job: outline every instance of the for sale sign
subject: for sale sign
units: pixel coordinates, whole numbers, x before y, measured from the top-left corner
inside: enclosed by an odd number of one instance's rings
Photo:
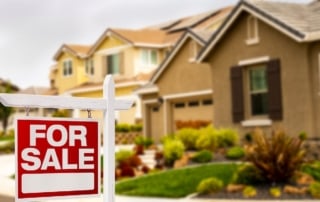
[[[39,199],[46,199],[54,197],[86,196],[91,195],[98,195],[100,191],[100,165],[99,142],[100,133],[98,121],[90,119],[80,119],[43,118],[39,119],[31,118],[22,118],[16,120],[16,156],[17,174],[16,178],[17,190],[17,198],[30,200]]]

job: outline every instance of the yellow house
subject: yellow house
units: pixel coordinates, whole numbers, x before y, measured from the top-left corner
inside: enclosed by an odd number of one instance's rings
[[[130,110],[118,112],[117,111],[116,118],[118,122],[127,123],[133,123],[141,121],[141,115],[140,100],[133,92],[134,90],[143,85],[148,81],[152,73],[159,65],[175,42],[176,38],[169,36],[165,31],[153,29],[130,30],[126,29],[107,29],[92,47],[88,53],[87,60],[92,65],[93,69],[87,78],[88,80],[80,85],[65,92],[73,96],[84,97],[102,97],[102,86],[103,80],[107,74],[111,74],[114,76],[116,92],[115,93],[117,98],[122,99],[131,99],[135,100],[135,104]],[[78,112],[76,110],[74,116],[86,116],[84,112]],[[102,113],[94,112],[94,116],[98,117],[102,116]]]
[[[56,61],[56,65],[51,69],[50,75],[50,79],[51,87],[56,87],[58,94],[63,94],[67,90],[71,88],[75,87],[89,80],[88,74],[86,74],[85,65],[88,51],[90,50],[90,46],[76,45],[71,45],[63,44],[59,49],[54,56],[54,60]]]

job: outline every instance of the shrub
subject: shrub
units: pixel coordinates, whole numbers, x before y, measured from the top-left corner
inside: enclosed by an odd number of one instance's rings
[[[200,150],[207,150],[214,151],[217,147],[218,146],[217,143],[218,142],[217,138],[218,138],[217,134],[215,130],[212,126],[208,126],[208,127],[200,129],[200,133],[199,137],[196,142],[196,148]]]
[[[130,130],[131,129],[129,124],[122,123],[120,124],[116,124],[115,128],[116,132],[121,132],[126,133],[124,132],[129,132]]]
[[[278,187],[271,187],[269,190],[270,195],[274,197],[275,198],[279,198],[281,195],[281,189]]]
[[[173,166],[174,161],[179,159],[182,157],[185,150],[185,148],[183,144],[180,140],[176,139],[171,139],[173,140],[169,140],[165,141],[163,148],[163,151],[166,164],[171,166],[172,164]]]
[[[218,147],[228,147],[233,146],[239,143],[239,136],[237,132],[233,129],[225,128],[220,128],[222,129],[217,130],[218,138]]]
[[[303,172],[308,174],[314,178],[315,180],[320,181],[320,161],[314,161],[313,163],[309,163],[302,165],[301,170]]]
[[[132,124],[134,125],[130,125],[130,131],[137,132],[141,132],[143,128],[142,124]]]
[[[147,148],[153,144],[153,140],[149,137],[139,136],[137,137],[136,137],[134,141],[136,145],[141,145],[145,147],[143,148]]]
[[[254,165],[250,164],[243,164],[243,165],[239,167],[235,173],[233,174],[232,179],[231,181],[236,184],[247,184],[247,185],[251,184],[251,185],[263,183],[265,180],[263,176],[262,176],[260,172]]]
[[[192,157],[192,161],[199,163],[206,163],[211,161],[213,157],[213,153],[211,151],[205,150],[201,150],[203,151],[198,152]]]
[[[115,156],[116,162],[118,165],[125,161],[127,161],[135,154],[130,150],[121,150],[117,152],[116,152]]]
[[[255,197],[257,194],[256,188],[255,188],[252,186],[246,186],[243,191],[243,195],[246,199],[247,198]]]
[[[221,191],[223,188],[223,181],[214,177],[210,177],[212,178],[208,178],[201,181],[197,187],[197,192],[200,194],[206,194],[215,193]]]
[[[187,150],[192,150],[196,148],[196,142],[199,136],[200,135],[199,130],[191,128],[184,128],[176,132],[176,137],[182,141],[184,145]]]
[[[239,159],[244,157],[245,156],[245,152],[243,148],[238,146],[236,146],[231,148],[227,151],[226,156],[229,159]]]
[[[176,124],[176,128],[179,129],[186,128],[190,128],[199,129],[207,126],[211,124],[211,121],[200,120],[196,120],[192,121],[193,120],[185,121],[178,120],[175,124]]]
[[[320,199],[320,182],[316,182],[312,183],[309,187],[309,191],[312,196],[312,197]]]
[[[297,169],[302,165],[305,154],[301,147],[303,140],[296,138],[288,136],[283,132],[274,132],[269,139],[261,130],[255,130],[252,144],[248,146],[246,152],[246,156],[247,160],[251,162],[261,171],[262,175],[266,177],[268,181],[272,183],[281,182],[287,182],[294,174]]]

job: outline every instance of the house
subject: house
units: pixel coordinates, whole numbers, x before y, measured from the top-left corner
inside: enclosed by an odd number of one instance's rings
[[[149,81],[151,76],[171,51],[173,47],[186,30],[190,28],[199,30],[203,27],[214,29],[223,21],[223,15],[218,11],[211,11],[175,20],[168,22],[139,29],[129,29],[109,28],[99,37],[95,43],[89,46],[77,45],[63,45],[57,52],[54,57],[56,63],[51,70],[50,74],[51,86],[58,89],[58,95],[62,94],[81,97],[102,97],[102,82],[106,74],[113,74],[115,82],[115,94],[118,99],[131,99],[135,100],[135,104],[130,110],[117,112],[116,117],[118,123],[133,123],[140,122],[142,118],[141,109],[141,101],[139,97],[132,92],[144,85]],[[85,111],[74,110],[73,117],[85,117],[88,112]],[[93,116],[98,118],[102,116],[102,112],[93,112]]]
[[[151,78],[149,83],[136,91],[136,92],[142,100],[144,135],[151,137],[156,141],[160,141],[161,137],[166,134],[173,134],[178,128],[177,124],[190,121],[199,122],[214,122],[213,112],[212,87],[210,65],[203,63],[197,63],[196,58],[199,52],[209,38],[226,16],[230,12],[231,8],[225,8],[220,10],[216,11],[216,15],[212,16],[209,24],[208,20],[205,26],[203,24],[192,29],[188,29],[176,44],[172,51],[155,72]],[[216,26],[211,26],[213,24]]]
[[[319,138],[320,132],[320,30],[320,0],[307,4],[288,3],[271,1],[245,0],[239,2],[219,29],[214,34],[198,56],[198,61],[208,63],[211,68],[214,105],[214,124],[219,127],[235,127],[243,134],[250,132],[253,128],[260,127],[267,130],[284,129],[288,134],[296,135],[303,131],[307,133],[310,138]]]
[[[189,29],[181,38],[171,53],[157,70],[147,85],[135,92],[141,97],[142,101],[143,116],[144,134],[153,138],[154,140],[159,141],[164,134],[172,134],[176,129],[176,122],[181,121],[213,121],[213,112],[212,89],[210,68],[209,65],[201,63],[194,63],[199,49],[205,44],[205,40]]]

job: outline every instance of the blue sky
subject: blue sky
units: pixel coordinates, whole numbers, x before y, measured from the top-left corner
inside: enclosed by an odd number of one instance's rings
[[[107,27],[126,28],[139,28],[194,14],[227,6],[236,4],[239,0],[131,0],[61,0],[0,0],[0,78],[8,80],[17,85],[22,89],[31,86],[49,86],[49,79],[48,79],[50,67],[54,64],[53,56],[58,49],[63,43],[84,44],[90,44],[94,43]],[[285,0],[291,2],[310,2],[310,0]]]

